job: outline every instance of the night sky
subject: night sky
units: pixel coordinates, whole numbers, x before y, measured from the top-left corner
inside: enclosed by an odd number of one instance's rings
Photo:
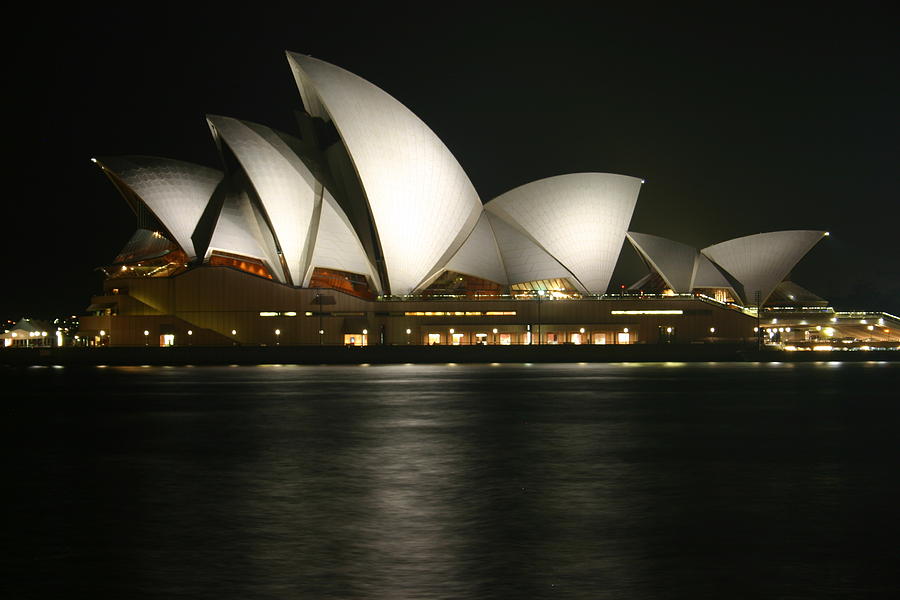
[[[302,105],[283,51],[311,54],[362,76],[400,100],[434,130],[465,168],[484,202],[511,188],[543,177],[582,171],[614,172],[646,178],[630,228],[701,246],[752,233],[784,229],[820,229],[832,232],[796,268],[791,279],[828,299],[839,309],[875,309],[900,314],[900,259],[898,249],[900,42],[888,3],[757,7],[752,4],[730,4],[727,12],[631,2],[608,6],[552,2],[530,11],[517,4],[487,7],[482,3],[334,4],[339,8],[321,9],[299,2],[284,8],[230,12],[223,3],[204,12],[161,3],[131,9],[82,3],[69,13],[39,8],[16,19],[20,42],[7,49],[12,107],[7,116],[18,156],[7,160],[8,189],[2,241],[7,267],[0,296],[0,318],[81,314],[101,282],[94,268],[110,262],[134,230],[134,217],[90,157],[146,153],[219,167],[204,116],[209,113],[251,120],[294,134],[293,112]],[[626,245],[612,284],[631,283],[645,273],[635,253]]]

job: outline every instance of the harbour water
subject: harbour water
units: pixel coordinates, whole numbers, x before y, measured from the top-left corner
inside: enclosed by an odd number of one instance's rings
[[[4,391],[6,558],[3,597],[213,598],[889,598],[900,589],[897,561],[900,536],[900,363],[674,363],[337,366],[0,368]]]

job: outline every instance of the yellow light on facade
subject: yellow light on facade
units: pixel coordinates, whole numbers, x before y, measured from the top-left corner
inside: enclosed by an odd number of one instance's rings
[[[682,315],[684,310],[612,310],[609,314],[618,315]]]
[[[41,334],[42,337],[46,337],[47,336],[47,332],[46,331],[42,331]]]
[[[15,332],[13,332],[12,335],[13,338],[17,337],[17,333]]]

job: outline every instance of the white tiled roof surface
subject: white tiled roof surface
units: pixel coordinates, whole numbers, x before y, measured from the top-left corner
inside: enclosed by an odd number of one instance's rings
[[[367,275],[374,282],[377,292],[381,292],[380,281],[349,221],[345,214],[331,194],[325,189],[322,202],[313,254],[303,284],[308,285],[314,268],[327,268]]]
[[[755,292],[760,291],[760,300],[763,304],[775,288],[812,247],[825,236],[825,231],[799,230],[762,233],[729,240],[703,249],[702,253],[723,268],[743,285],[745,295],[744,304],[755,304]]]
[[[622,175],[598,173],[578,173],[558,176],[531,182],[503,194],[484,205],[487,211],[528,233],[532,239],[570,271],[587,291],[594,293],[605,293],[620,252],[641,185],[641,179]]]
[[[483,212],[471,234],[450,261],[445,265],[445,269],[493,281],[504,285],[508,284],[507,276],[495,236],[486,212]]]
[[[220,137],[231,149],[249,178],[267,214],[287,264],[293,284],[298,286],[302,282],[308,262],[307,246],[316,199],[316,181],[310,171],[274,130],[267,127],[227,117],[209,116],[208,120]]]
[[[557,278],[568,278],[573,285],[578,286],[578,282],[568,270],[538,245],[523,233],[497,216],[488,213],[489,218],[505,268],[509,284]]]
[[[365,80],[341,68],[307,56],[287,53],[305,105],[314,116],[328,116],[336,127],[353,161],[370,206],[384,256],[391,292],[396,295],[410,293],[435,269],[443,258],[456,251],[469,234],[480,215],[481,203],[470,180],[452,154],[434,133],[406,107],[382,90]]]
[[[696,259],[699,254],[699,250],[691,246],[657,236],[633,232],[628,232],[627,237],[634,247],[652,266],[676,293],[690,293],[692,289],[692,282]]]
[[[216,250],[252,257],[265,261],[273,277],[280,282],[285,282],[278,256],[271,237],[263,220],[253,206],[246,192],[242,190],[229,193],[225,199],[211,239],[208,254]]]
[[[221,171],[186,162],[164,158],[141,156],[126,156],[100,159],[99,164],[113,173],[141,198],[144,203],[171,233],[190,259],[196,255],[191,236],[213,192],[223,176]]]

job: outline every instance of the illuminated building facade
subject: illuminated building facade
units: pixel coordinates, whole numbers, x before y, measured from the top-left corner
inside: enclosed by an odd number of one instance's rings
[[[287,53],[305,110],[298,114],[298,135],[289,135],[263,125],[222,116],[206,117],[221,159],[220,170],[163,158],[136,156],[94,159],[136,214],[138,229],[105,272],[104,292],[94,298],[81,325],[81,334],[99,345],[492,344],[613,344],[755,340],[756,314],[744,306],[763,305],[793,266],[825,233],[810,231],[775,232],[728,241],[700,250],[647,234],[627,233],[643,180],[604,172],[568,174],[530,182],[483,203],[462,167],[435,134],[405,106],[371,83],[334,65],[307,56]],[[626,234],[651,272],[627,294],[606,294]]]

